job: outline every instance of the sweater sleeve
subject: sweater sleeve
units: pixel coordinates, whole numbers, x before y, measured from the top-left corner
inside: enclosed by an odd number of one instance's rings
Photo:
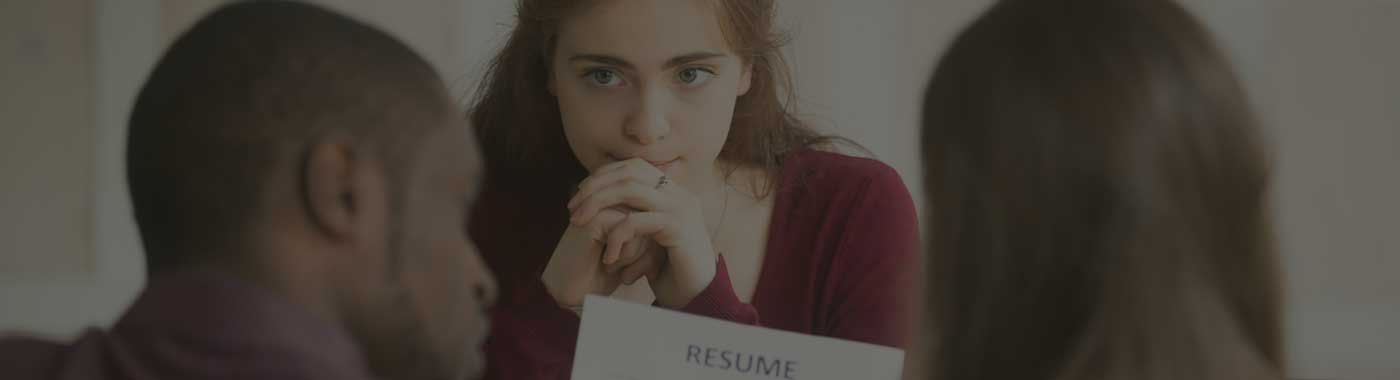
[[[822,335],[895,347],[904,348],[911,342],[912,318],[917,309],[919,289],[918,275],[922,270],[916,210],[907,188],[894,169],[878,163],[865,179],[850,208],[846,210],[845,227],[840,237],[831,264],[822,308],[826,313]]]
[[[715,276],[709,285],[690,302],[679,310],[683,312],[750,325],[761,325],[757,310],[752,306],[741,301],[733,288],[722,254],[717,260]]]
[[[512,380],[521,379],[531,380],[542,379],[569,379],[581,319],[571,311],[558,307],[537,276],[532,276],[533,281],[523,281],[510,300],[504,300],[492,312],[492,330],[486,344],[488,364],[484,379]]]

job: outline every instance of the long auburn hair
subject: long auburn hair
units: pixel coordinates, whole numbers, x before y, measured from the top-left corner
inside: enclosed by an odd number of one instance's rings
[[[573,155],[564,135],[557,101],[548,91],[547,85],[560,21],[595,0],[520,0],[517,6],[516,24],[503,48],[490,64],[468,115],[483,149],[488,171],[487,189],[529,195],[537,200],[563,203],[571,185],[583,179],[588,174]],[[752,65],[752,83],[749,91],[737,100],[731,131],[719,156],[720,162],[730,164],[729,173],[743,166],[761,169],[769,176],[763,187],[751,190],[762,197],[771,189],[787,154],[800,149],[823,146],[838,138],[815,133],[795,117],[792,111],[792,81],[780,48],[787,39],[775,30],[775,6],[773,0],[713,0],[725,38],[744,63]]]
[[[1281,377],[1280,289],[1267,203],[1269,156],[1245,95],[1228,62],[1203,26],[1178,4],[1164,0],[1009,0],[998,2],[959,35],[940,61],[925,95],[922,139],[925,187],[930,212],[927,224],[929,290],[926,298],[931,326],[930,376],[937,379],[1253,379]]]

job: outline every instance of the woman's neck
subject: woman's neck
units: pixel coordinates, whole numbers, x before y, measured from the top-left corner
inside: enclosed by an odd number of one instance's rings
[[[725,222],[726,215],[734,212],[733,208],[742,207],[763,201],[765,197],[760,197],[757,189],[765,188],[769,180],[767,174],[763,170],[742,165],[735,167],[725,163],[718,163],[705,184],[701,184],[699,189],[693,189],[699,198],[707,226],[715,233]]]

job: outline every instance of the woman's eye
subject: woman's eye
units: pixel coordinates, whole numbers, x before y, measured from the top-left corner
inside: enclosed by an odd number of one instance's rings
[[[677,79],[689,86],[698,86],[703,84],[715,75],[714,73],[708,70],[700,68],[688,68],[680,71],[677,75]]]
[[[586,77],[593,85],[601,87],[615,87],[622,84],[621,76],[614,71],[602,69],[596,69],[585,74]]]

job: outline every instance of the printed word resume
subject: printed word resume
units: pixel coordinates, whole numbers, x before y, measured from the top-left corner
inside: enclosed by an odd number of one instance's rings
[[[585,301],[571,379],[576,380],[625,380],[744,379],[806,380],[851,379],[894,380],[901,378],[904,351],[888,347],[751,326],[590,295]]]

